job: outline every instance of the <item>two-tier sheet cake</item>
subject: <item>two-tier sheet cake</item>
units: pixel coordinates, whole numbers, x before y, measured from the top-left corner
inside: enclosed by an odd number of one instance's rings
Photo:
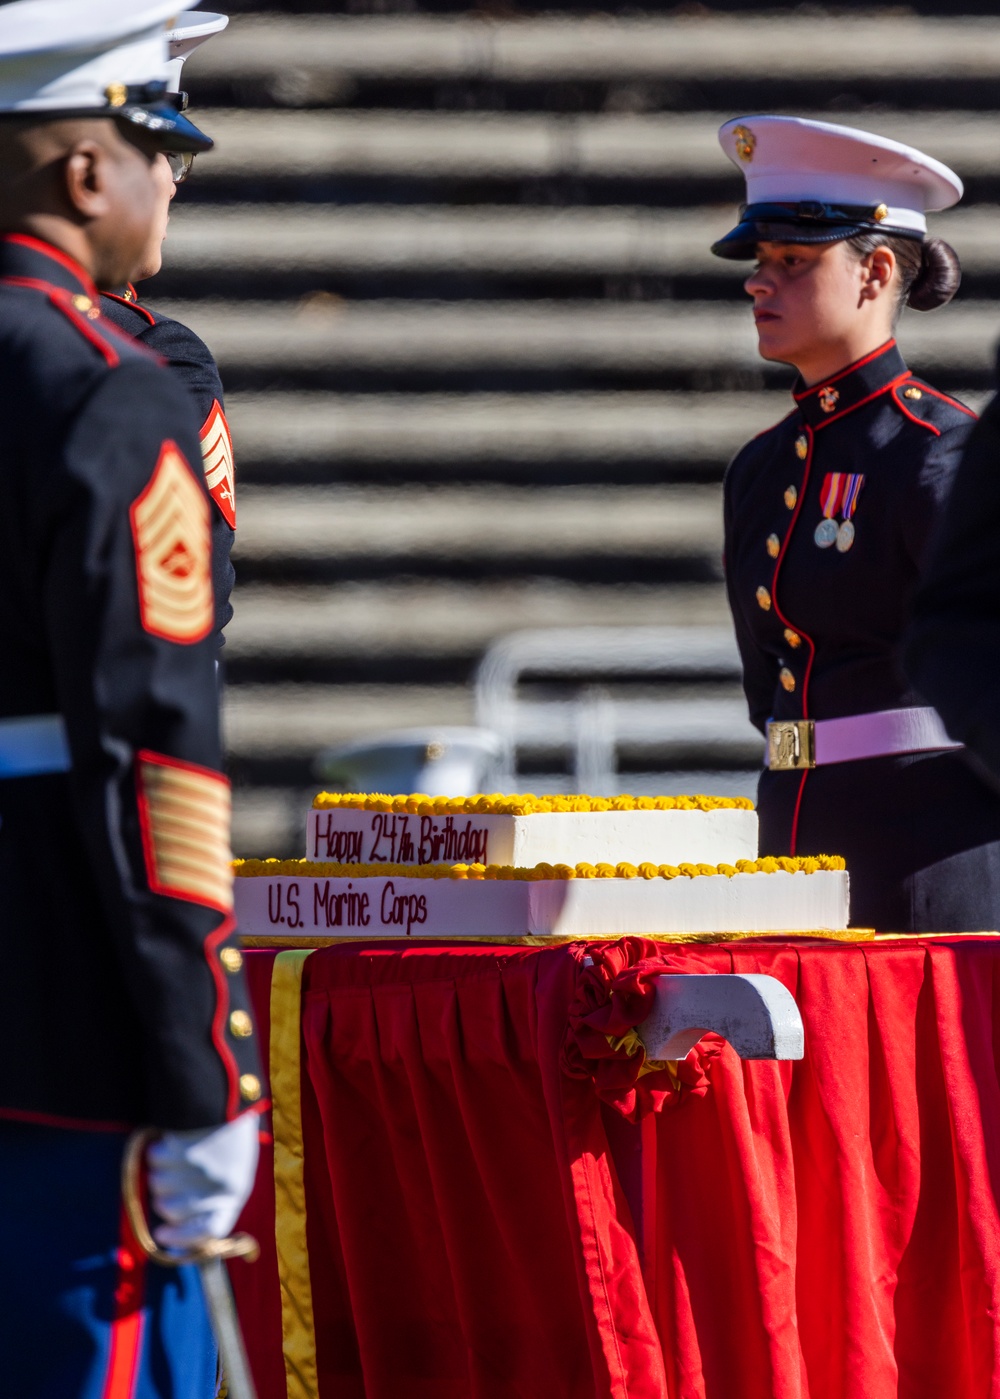
[[[250,938],[354,937],[495,938],[747,933],[836,933],[847,928],[849,913],[848,875],[838,857],[757,860],[757,819],[749,801],[705,797],[619,798],[498,796],[443,798],[321,793],[308,817],[306,860],[236,862],[236,909],[241,935]]]

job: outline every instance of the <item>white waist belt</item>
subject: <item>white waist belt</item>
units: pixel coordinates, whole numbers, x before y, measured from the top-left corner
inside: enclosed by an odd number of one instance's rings
[[[880,711],[828,720],[769,721],[767,729],[767,766],[774,770],[800,770],[819,766],[895,754],[958,749],[964,746],[950,739],[936,710],[929,706]]]
[[[72,765],[63,717],[59,713],[0,719],[0,779],[68,771]]]

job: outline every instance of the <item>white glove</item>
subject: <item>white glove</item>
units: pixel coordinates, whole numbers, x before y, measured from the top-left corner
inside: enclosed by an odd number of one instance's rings
[[[154,1237],[161,1246],[183,1251],[211,1239],[221,1239],[229,1236],[253,1188],[259,1151],[259,1119],[257,1113],[245,1113],[223,1126],[182,1132],[168,1132],[148,1147],[147,1157],[151,1203],[156,1213],[166,1222],[155,1228]]]

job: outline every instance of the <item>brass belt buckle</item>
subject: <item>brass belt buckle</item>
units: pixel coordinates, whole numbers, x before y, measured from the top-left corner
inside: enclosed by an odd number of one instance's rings
[[[794,721],[769,721],[767,731],[768,769],[775,771],[791,771],[815,768],[815,734],[814,721],[805,719]]]

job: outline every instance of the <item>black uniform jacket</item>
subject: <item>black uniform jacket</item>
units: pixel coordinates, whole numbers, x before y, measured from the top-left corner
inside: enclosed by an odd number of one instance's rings
[[[102,320],[96,290],[74,261],[35,239],[14,235],[0,240],[0,740],[5,718],[61,714],[68,734],[70,771],[0,778],[0,1117],[89,1128],[137,1123],[182,1130],[223,1122],[261,1099],[260,1072],[233,923],[228,858],[228,786],[221,774],[210,564],[210,506],[201,469],[197,426],[188,395],[155,357]]]
[[[215,505],[212,523],[213,577],[218,643],[224,645],[223,629],[232,617],[231,595],[235,578],[231,557],[235,527],[235,482],[232,443],[224,409],[224,395],[219,370],[209,349],[196,333],[181,323],[160,314],[140,304],[131,285],[121,294],[102,293],[100,301],[101,313],[118,328],[139,341],[167,362],[194,397],[200,428],[200,440],[207,485]]]
[[[901,640],[912,601],[974,414],[910,374],[893,341],[813,389],[796,388],[794,412],[748,444],[731,463],[725,482],[726,575],[752,721],[763,731],[768,719],[825,719],[925,704],[901,672]],[[995,927],[1000,911],[1000,803],[974,776],[963,755],[939,751],[825,765],[806,772],[763,772],[757,791],[762,854],[840,854],[846,858],[851,881],[852,923],[893,931]],[[852,547],[819,547],[814,534],[828,508],[839,531],[854,494]]]
[[[915,601],[904,661],[914,686],[938,709],[951,736],[967,745],[994,781],[1000,782],[1000,398],[991,400],[967,444],[950,497],[938,543]]]

